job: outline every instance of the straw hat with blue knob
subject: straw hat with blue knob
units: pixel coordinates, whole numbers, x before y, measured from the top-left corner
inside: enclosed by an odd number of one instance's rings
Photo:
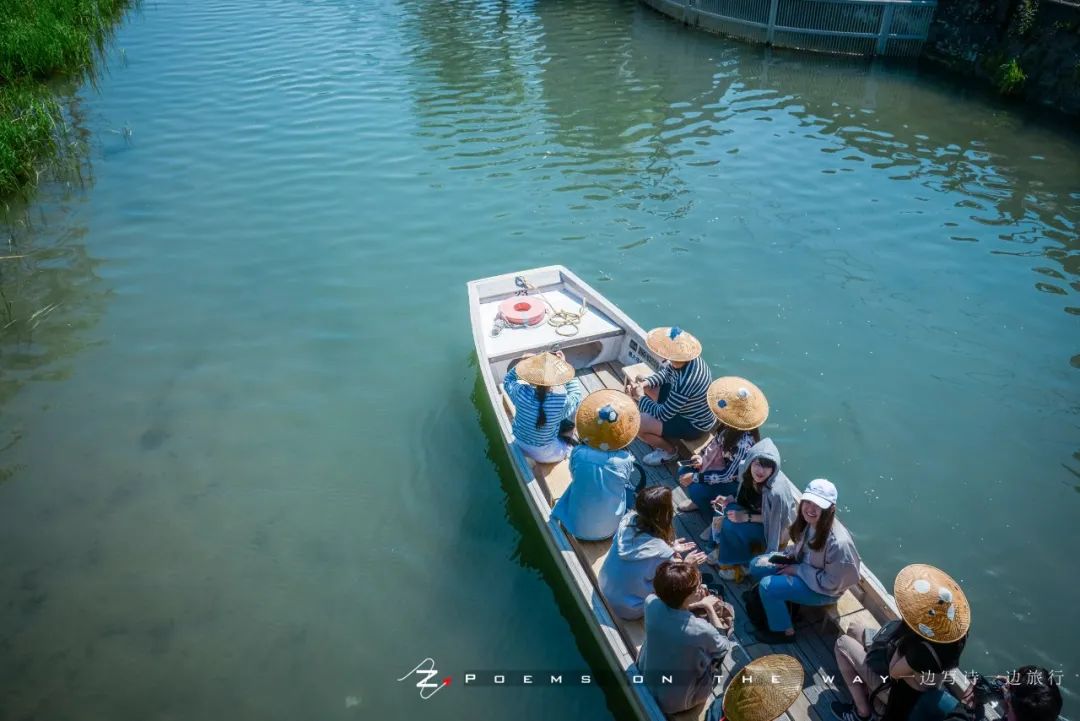
[[[603,451],[615,451],[627,447],[639,433],[641,415],[636,403],[626,394],[617,390],[603,389],[592,393],[580,402],[576,417],[576,426],[578,435],[581,441],[591,447]]]
[[[708,388],[707,396],[710,407],[717,418],[727,426],[736,430],[748,431],[761,427],[769,416],[769,404],[763,392],[754,384],[744,378],[732,376],[717,378]]]
[[[790,655],[772,654],[753,660],[740,671],[736,672],[724,695],[722,703],[724,718],[730,721],[773,721],[785,713],[798,698],[802,690],[804,674],[801,663]]]
[[[668,361],[683,362],[692,361],[701,355],[702,347],[697,338],[681,328],[676,326],[655,328],[647,333],[646,344],[655,354]]]

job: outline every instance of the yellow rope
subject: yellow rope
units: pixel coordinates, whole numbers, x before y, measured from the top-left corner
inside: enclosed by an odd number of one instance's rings
[[[547,307],[549,316],[547,323],[554,328],[556,333],[561,336],[570,337],[575,336],[580,330],[580,324],[587,310],[584,298],[577,312],[561,310],[556,310],[543,293],[527,280],[522,277],[522,287],[527,291],[534,293],[541,298]]]

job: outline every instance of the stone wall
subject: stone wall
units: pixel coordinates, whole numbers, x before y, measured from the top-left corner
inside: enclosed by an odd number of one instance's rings
[[[923,54],[925,58],[944,63],[961,72],[976,76],[991,84],[1003,94],[1050,106],[1071,115],[1080,115],[1080,3],[1063,0],[938,0],[938,7]]]

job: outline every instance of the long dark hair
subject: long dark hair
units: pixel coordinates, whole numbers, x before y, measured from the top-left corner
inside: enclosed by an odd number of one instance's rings
[[[547,422],[546,414],[544,406],[548,390],[547,386],[534,386],[536,398],[539,405],[539,408],[535,428],[541,428],[545,426]]]
[[[835,516],[836,508],[835,504],[828,509],[823,509],[815,526],[814,537],[808,546],[817,552],[823,549],[831,531]],[[789,534],[792,541],[797,544],[808,526],[799,507],[796,519],[790,527]]]
[[[717,431],[717,435],[720,439],[723,452],[734,456],[739,442],[746,433],[750,434],[755,444],[761,440],[759,428],[753,429],[749,431],[741,431],[730,427],[720,422]]]
[[[638,514],[635,523],[637,530],[672,543],[675,537],[673,525],[674,511],[671,490],[663,486],[654,485],[643,488],[636,494],[635,503],[635,509]]]
[[[757,485],[754,479],[751,467],[752,461],[746,464],[746,467],[742,474],[741,484],[757,490]],[[775,462],[768,458],[758,457],[754,459],[760,464],[769,468],[775,473],[777,466]]]

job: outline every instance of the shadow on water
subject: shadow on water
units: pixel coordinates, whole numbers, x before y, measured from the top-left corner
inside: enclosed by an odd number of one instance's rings
[[[471,399],[485,439],[485,454],[497,472],[505,498],[506,518],[518,534],[518,539],[513,557],[521,566],[538,572],[551,589],[560,613],[569,626],[577,648],[596,678],[609,674],[611,670],[600,647],[565,583],[555,560],[549,552],[531,513],[528,501],[514,471],[509,454],[502,439],[497,420],[488,400],[477,359],[474,353],[469,360],[476,370]],[[634,712],[621,692],[606,685],[603,687],[606,703],[614,718],[631,718]]]

